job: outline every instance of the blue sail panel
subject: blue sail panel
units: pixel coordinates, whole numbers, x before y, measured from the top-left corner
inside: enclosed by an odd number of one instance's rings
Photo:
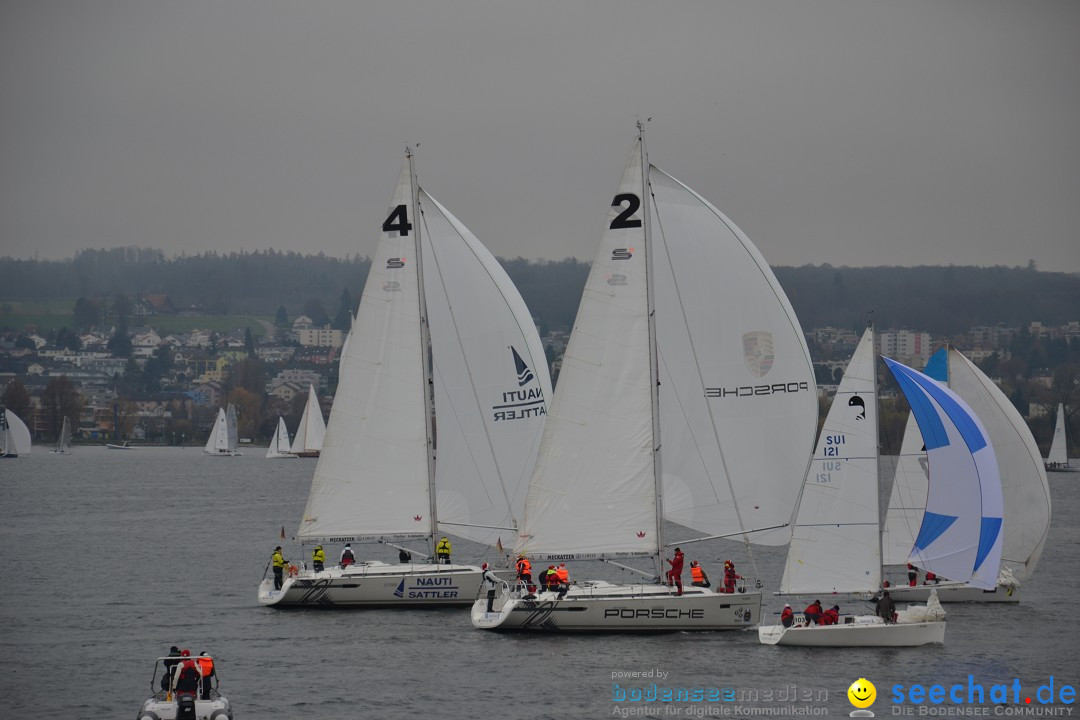
[[[931,356],[922,372],[929,377],[941,383],[948,383],[948,371],[947,348],[943,346]]]
[[[973,571],[978,571],[983,562],[993,549],[1001,532],[1003,518],[983,517],[981,527],[978,551]]]
[[[925,549],[939,537],[957,520],[956,516],[944,515],[927,511],[924,514],[924,519],[915,542],[915,550],[921,551]]]

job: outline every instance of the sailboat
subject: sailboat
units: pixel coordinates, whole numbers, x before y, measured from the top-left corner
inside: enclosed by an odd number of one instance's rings
[[[1053,438],[1049,454],[1045,462],[1045,470],[1052,472],[1078,472],[1080,468],[1074,468],[1069,465],[1067,453],[1067,445],[1064,406],[1059,402],[1057,409],[1056,421]]]
[[[267,459],[296,458],[298,456],[290,451],[290,444],[288,432],[284,419],[280,416],[276,431],[265,456]]]
[[[229,457],[242,455],[238,448],[238,438],[236,412],[233,404],[229,403],[226,409],[219,408],[219,414],[204,449],[204,453],[213,456]]]
[[[927,364],[925,374],[946,385],[967,403],[983,423],[997,456],[1004,504],[1003,550],[997,585],[990,589],[974,587],[947,576],[935,586],[940,602],[1019,602],[1019,586],[1035,571],[1049,532],[1051,505],[1048,482],[1038,447],[1024,419],[997,385],[955,347],[947,346],[937,351]],[[909,418],[898,463],[883,534],[884,565],[902,565],[908,562],[908,550],[921,523],[927,496],[927,458],[920,432]],[[931,587],[927,585],[893,587],[891,596],[898,600],[923,601],[929,596]]]
[[[71,421],[66,415],[63,419],[61,431],[57,439],[55,448],[50,452],[54,454],[71,454],[70,446],[72,437]]]
[[[817,447],[800,496],[780,593],[823,596],[879,590],[882,576],[879,513],[879,465],[876,378],[873,329],[867,327],[841,382],[818,440]],[[928,449],[931,474],[929,504],[921,528],[910,551],[912,560],[929,569],[962,577],[973,585],[993,587],[1001,551],[1001,491],[994,451],[978,418],[954,393],[928,377],[886,358],[886,362],[912,407]],[[839,624],[821,625],[800,621],[790,625],[760,625],[758,638],[762,644],[810,646],[912,646],[944,642],[945,620],[935,596],[923,607],[902,611],[894,624],[875,616],[841,616]],[[990,579],[987,568],[995,568]]]
[[[29,455],[31,451],[31,438],[29,430],[23,421],[12,411],[0,404],[0,458],[14,458],[20,455]]]
[[[724,593],[687,584],[680,593],[659,580],[666,517],[704,533],[726,520],[741,538],[753,530],[731,499],[736,495],[772,527],[784,524],[790,514],[813,439],[817,409],[809,354],[793,311],[763,258],[735,225],[700,195],[649,163],[640,131],[621,180],[581,301],[529,489],[523,526],[514,550],[535,562],[598,559],[644,576],[640,582],[580,581],[563,592],[506,585],[488,610],[486,598],[474,603],[471,620],[476,628],[501,631],[609,631],[630,632],[743,629],[759,621],[760,592]],[[790,453],[761,439],[769,434],[768,421],[795,449]],[[670,475],[660,458],[669,441],[677,447]],[[621,564],[633,558],[653,560],[651,572]],[[743,428],[732,428],[732,417],[742,415]],[[788,491],[765,490],[779,481]]]
[[[417,560],[395,565],[373,560],[316,571],[305,567],[276,591],[268,578],[259,586],[258,601],[266,606],[306,605],[424,607],[471,604],[479,589],[483,570],[475,565],[432,563],[436,537],[443,532],[497,548],[516,532],[551,393],[546,358],[530,312],[497,260],[462,223],[416,183],[412,152],[407,152],[346,349],[341,360],[339,385],[298,535],[301,543],[381,543],[420,555]],[[414,545],[425,541],[422,553]]]
[[[326,431],[326,427],[315,389],[313,385],[309,385],[308,397],[297,432],[291,447],[291,453],[297,456],[306,458],[319,457]]]

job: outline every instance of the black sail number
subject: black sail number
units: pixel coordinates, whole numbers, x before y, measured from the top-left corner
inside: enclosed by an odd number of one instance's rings
[[[406,205],[402,204],[395,207],[382,225],[383,232],[391,232],[396,231],[400,233],[400,236],[408,236],[409,232],[412,228],[412,224],[408,222],[407,210]]]
[[[640,207],[640,198],[634,194],[629,193],[617,194],[612,203],[612,207],[618,207],[626,205],[625,209],[613,219],[610,225],[610,229],[621,229],[641,227],[642,223],[640,219],[634,219],[632,216],[637,212]]]

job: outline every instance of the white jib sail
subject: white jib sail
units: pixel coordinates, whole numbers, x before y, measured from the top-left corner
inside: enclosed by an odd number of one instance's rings
[[[1059,403],[1057,410],[1056,420],[1052,442],[1047,461],[1062,466],[1067,466],[1068,462],[1067,451],[1067,446],[1065,434],[1065,423],[1064,408],[1063,404]]]
[[[982,423],[994,448],[1001,480],[1001,490],[1004,506],[1002,562],[1019,581],[1028,577],[1035,568],[1041,555],[1050,526],[1051,504],[1048,483],[1040,451],[1024,419],[996,384],[955,348],[949,348],[949,387],[967,403]]]
[[[326,431],[326,425],[323,419],[321,408],[313,385],[309,385],[309,391],[304,411],[290,451],[294,453],[316,451],[321,450]]]
[[[841,381],[825,421],[800,497],[780,592],[819,594],[875,591],[881,584],[881,561],[879,550],[878,436],[874,336],[872,329],[867,327]]]
[[[426,423],[430,422],[424,396],[426,388],[420,321],[419,291],[414,236],[421,226],[413,216],[413,196],[410,160],[406,158],[389,208],[378,247],[374,254],[348,348],[342,357],[338,389],[298,535],[304,539],[386,537],[391,538],[428,537],[431,531]]]
[[[639,139],[626,166],[587,282],[563,361],[557,391],[552,400],[528,494],[523,529],[516,550],[538,559],[556,555],[579,558],[648,556],[658,554],[656,491],[653,452],[652,398],[646,268],[641,147]]]
[[[219,407],[219,412],[213,428],[204,448],[204,452],[215,454],[228,449],[228,430],[225,410]]]
[[[818,412],[815,378],[805,337],[789,301],[760,252],[732,221],[698,194],[656,167],[650,169],[650,180],[655,201],[652,215],[660,380],[660,411],[664,458],[663,505],[665,518],[713,536],[788,524],[814,445]],[[788,542],[789,528],[747,535],[751,542],[776,546]]]
[[[437,434],[436,461],[436,493],[440,530],[491,545],[503,537],[510,544],[523,514],[525,499],[552,392],[546,357],[532,317],[516,288],[496,259],[467,228],[427,193],[420,189],[425,294],[430,321],[435,393],[434,400]]]
[[[893,372],[915,415],[927,450],[930,478],[926,510],[909,562],[943,577],[987,589],[996,588],[1002,541],[1002,505],[1000,481],[993,447],[981,422],[958,395],[927,376],[887,358],[886,363]]]

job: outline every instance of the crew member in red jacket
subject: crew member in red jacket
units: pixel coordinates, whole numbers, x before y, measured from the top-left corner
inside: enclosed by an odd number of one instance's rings
[[[833,607],[823,612],[819,621],[819,624],[824,625],[834,625],[839,623],[839,605],[834,605]]]
[[[781,620],[783,627],[788,628],[794,623],[794,614],[790,604],[785,604],[784,608],[781,614]]]
[[[681,580],[681,574],[684,562],[684,555],[680,548],[676,547],[674,553],[674,558],[666,561],[671,565],[671,569],[666,574],[669,587],[674,584],[678,589],[677,594],[681,596],[683,592],[683,586]]]
[[[804,612],[805,618],[808,624],[812,624],[817,623],[822,614],[822,606],[820,600],[816,600],[805,608]]]
[[[742,577],[736,573],[734,565],[730,560],[726,560],[724,566],[724,587],[723,591],[726,593],[735,593],[736,579],[742,579]]]
[[[918,575],[918,569],[912,564],[908,563],[907,565],[909,584],[909,586],[914,587],[917,585]]]

